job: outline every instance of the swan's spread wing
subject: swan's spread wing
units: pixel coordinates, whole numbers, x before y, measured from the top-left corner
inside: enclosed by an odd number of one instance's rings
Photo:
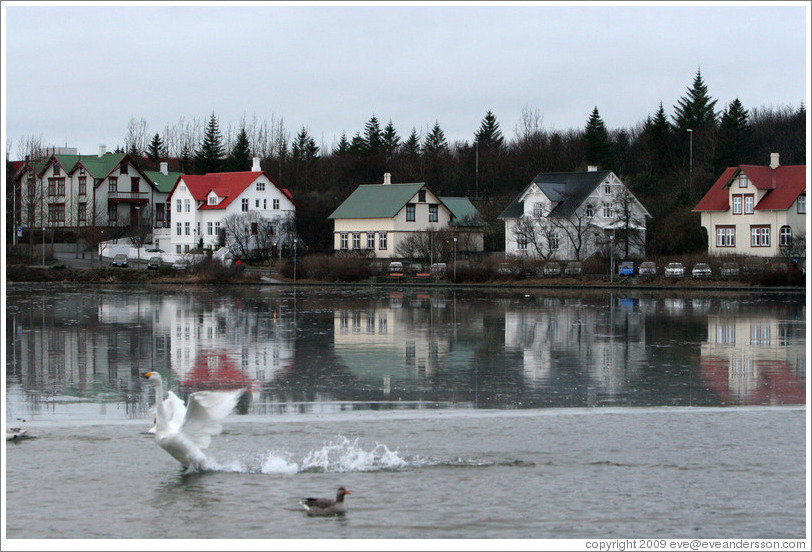
[[[164,408],[168,421],[179,426],[183,422],[186,412],[186,407],[180,398],[170,390],[167,393],[167,397],[164,401]]]
[[[190,395],[186,412],[180,431],[186,437],[202,449],[208,447],[212,435],[220,434],[222,427],[220,422],[234,409],[242,392],[243,391],[200,391]]]

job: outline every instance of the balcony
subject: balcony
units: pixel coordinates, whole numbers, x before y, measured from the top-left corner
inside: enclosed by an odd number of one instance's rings
[[[114,192],[110,191],[108,194],[108,204],[129,203],[145,204],[149,202],[149,192]]]

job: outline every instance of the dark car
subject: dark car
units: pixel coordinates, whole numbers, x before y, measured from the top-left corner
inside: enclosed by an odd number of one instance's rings
[[[150,269],[157,269],[161,267],[162,261],[161,257],[157,256],[153,256],[148,260],[147,264],[147,268]]]
[[[128,257],[123,254],[118,254],[114,256],[110,266],[118,267],[122,267],[126,268],[128,265]]]

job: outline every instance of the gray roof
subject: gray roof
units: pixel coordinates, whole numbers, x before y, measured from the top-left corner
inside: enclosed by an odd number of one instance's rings
[[[612,171],[589,171],[585,172],[573,172],[539,173],[533,180],[500,215],[498,219],[519,218],[524,212],[523,202],[518,199],[523,197],[529,188],[535,184],[555,205],[549,215],[551,217],[569,217],[585,200],[595,189],[602,182],[610,175]]]

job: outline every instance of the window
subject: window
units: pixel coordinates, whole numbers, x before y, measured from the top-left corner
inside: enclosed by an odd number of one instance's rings
[[[438,222],[438,205],[430,205],[429,208],[429,222]]]
[[[213,195],[210,195],[208,199],[208,204],[211,205],[216,205],[217,203],[217,196]]]
[[[360,249],[360,233],[353,233],[353,249],[356,250]]]
[[[263,199],[263,210],[267,210],[267,199]]]
[[[594,209],[593,205],[589,204],[586,208],[586,215],[588,218],[592,218],[594,215]]]
[[[387,237],[387,233],[382,231],[379,235],[379,249],[382,250],[387,250],[388,246]]]
[[[806,214],[805,199],[805,194],[801,194],[797,199],[797,213],[800,214]]]
[[[182,252],[182,247],[179,243],[177,246],[176,244],[176,252],[177,254],[181,254]]]
[[[58,163],[54,163],[53,168],[53,175],[56,176],[60,176],[61,173],[60,166]]]
[[[265,183],[261,181],[258,181],[256,184],[256,190],[262,192],[260,191],[265,191]]]
[[[81,176],[78,180],[78,191],[79,195],[86,195],[87,193],[87,180],[86,176]]]
[[[132,193],[136,194],[139,193],[140,181],[140,177],[132,177],[131,180],[131,189]]]
[[[375,236],[374,232],[368,232],[367,235],[367,249],[374,249],[375,245]]]
[[[125,175],[128,174],[128,165],[125,163],[120,166],[120,173],[121,175]]]
[[[612,193],[612,186],[609,184],[604,184],[604,194],[607,195],[611,195]]]
[[[110,223],[116,223],[118,220],[118,213],[117,206],[115,205],[111,205],[108,210],[108,218]]]
[[[178,213],[182,212],[182,200],[178,199],[176,204],[177,208],[176,209]]]
[[[184,199],[184,211],[188,213],[189,211],[190,213],[190,206],[191,200],[189,199]]]
[[[48,204],[48,214],[49,222],[53,223],[64,222],[65,220],[65,203],[58,203],[54,204]]]
[[[166,219],[166,208],[164,203],[155,203],[156,222],[164,222]]]
[[[553,232],[550,236],[549,239],[549,243],[551,251],[556,251],[558,250],[560,245],[559,242],[559,237],[557,232]]]
[[[738,183],[739,188],[747,188],[748,182],[747,176],[743,173],[740,173],[738,179],[739,185]]]
[[[415,221],[415,205],[413,204],[407,204],[406,209],[406,221]]]
[[[184,225],[184,235],[188,236],[191,235],[191,229],[190,222],[185,222]]]
[[[249,208],[249,202],[247,198],[243,198],[241,202],[242,213],[243,212],[248,212]]]
[[[521,236],[517,237],[517,249],[523,251],[527,249],[528,245],[528,238],[524,236]]]
[[[734,215],[738,215],[742,214],[742,197],[740,194],[732,195],[733,203],[733,207],[732,212]]]
[[[176,234],[177,236],[181,236],[182,234],[182,225],[179,221],[176,225]]]
[[[753,214],[754,210],[754,196],[751,194],[744,196],[744,214]]]
[[[792,244],[792,231],[790,226],[781,226],[779,233],[779,245],[787,247]]]
[[[260,206],[260,201],[261,200],[257,199],[255,201],[255,209],[257,209],[258,210]]]
[[[84,167],[80,167],[79,170],[79,175],[81,176],[85,176],[86,172]]]
[[[716,247],[735,247],[735,227],[731,226],[718,226],[716,229]]]
[[[117,188],[118,178],[116,177],[109,177],[109,192],[112,193],[117,193]]]
[[[770,226],[753,226],[751,229],[751,247],[770,247]]]
[[[539,202],[537,202],[533,204],[533,216],[537,218],[540,218],[544,216],[544,207],[543,203]]]
[[[78,221],[81,222],[86,222],[87,218],[87,204],[83,202],[82,202],[78,204]]]
[[[273,202],[273,208],[274,210],[278,210],[280,207],[280,203],[279,199],[274,199]]]
[[[602,209],[603,211],[603,217],[609,219],[607,218],[612,218],[613,214],[612,204],[610,203],[603,203]]]
[[[426,202],[426,190],[419,190],[418,195],[418,201],[421,202]]]
[[[207,235],[212,236],[213,234],[213,222],[207,222]]]
[[[343,250],[347,250],[348,248],[348,234],[346,233],[341,233],[340,236],[340,249]]]
[[[65,178],[64,177],[60,178],[48,178],[48,196],[65,196]]]
[[[251,235],[255,235],[254,236],[258,235],[258,223],[256,222],[252,222],[251,225]]]

